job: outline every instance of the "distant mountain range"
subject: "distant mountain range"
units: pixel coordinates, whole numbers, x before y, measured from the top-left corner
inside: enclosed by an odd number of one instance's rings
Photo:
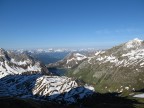
[[[71,53],[76,53],[89,54],[96,51],[97,49],[92,48],[80,49],[63,49],[65,48],[55,49],[50,48],[48,49],[24,49],[10,50],[10,51],[20,54],[25,54],[29,55],[38,60],[44,63],[45,64],[54,63],[62,59],[66,56]]]
[[[39,53],[48,53],[61,52],[85,52],[86,50],[86,52],[90,51],[91,52],[97,50],[94,48],[87,48],[73,49],[59,48],[54,48],[56,49],[50,48],[49,48],[45,49],[47,48],[43,49],[37,48],[39,49],[23,49],[11,50],[18,53],[25,53],[23,52],[32,53],[36,53],[34,54]]]

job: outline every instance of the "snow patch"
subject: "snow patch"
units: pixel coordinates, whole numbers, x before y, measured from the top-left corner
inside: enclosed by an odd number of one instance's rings
[[[144,98],[144,94],[139,94],[132,97],[140,98]]]
[[[137,38],[135,38],[135,39],[130,41],[125,44],[126,48],[131,48],[140,46],[143,41],[144,40],[141,40]]]

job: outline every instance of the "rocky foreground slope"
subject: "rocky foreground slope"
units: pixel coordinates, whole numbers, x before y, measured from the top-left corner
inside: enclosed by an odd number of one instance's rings
[[[51,100],[56,102],[60,102],[73,103],[77,102],[77,100],[82,99],[85,97],[90,95],[93,94],[94,90],[94,88],[90,86],[84,85],[86,86],[79,86],[78,83],[70,78],[66,77],[53,76],[39,75],[35,74],[37,75],[14,75],[5,77],[0,80],[0,96],[4,96],[2,97],[8,96],[15,97],[36,99],[43,100]]]
[[[137,90],[142,89],[144,88],[144,40],[135,39],[128,42],[112,48],[102,52],[97,52],[94,56],[89,59],[82,62],[79,66],[74,69],[73,69],[67,74],[70,76],[76,77],[81,79],[88,83],[89,83],[94,85],[96,90],[100,92],[118,92],[133,91]]]
[[[78,100],[90,95],[94,93],[94,88],[90,86],[86,85],[80,85],[79,83],[72,79],[67,77],[61,76],[52,76],[45,66],[40,62],[25,54],[16,54],[15,52],[5,51],[4,49],[0,49],[0,97],[10,97],[30,99],[47,100],[51,100],[57,102],[74,103],[78,101]]]

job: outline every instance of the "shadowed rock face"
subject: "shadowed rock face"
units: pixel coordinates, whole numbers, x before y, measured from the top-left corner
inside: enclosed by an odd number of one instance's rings
[[[83,98],[93,94],[94,92],[94,88],[91,86],[86,85],[82,86],[78,86],[78,83],[70,78],[62,76],[63,77],[56,76],[52,76],[40,75],[36,74],[34,75],[15,75],[7,76],[3,78],[0,79],[0,97],[5,97],[7,96],[16,97],[28,99],[31,98],[31,99],[48,100],[53,100],[59,102],[74,103]]]
[[[143,108],[144,104],[139,102],[135,100],[131,100],[126,97],[119,97],[117,93],[107,93],[103,94],[95,93],[91,96],[89,96],[81,100],[80,100],[75,104],[65,104],[64,102],[60,103],[55,101],[43,101],[28,99],[23,99],[14,97],[10,97],[0,98],[0,106],[3,106],[5,108]]]
[[[100,91],[101,92],[118,92],[133,91],[141,89],[143,89],[144,85],[144,41],[137,39],[135,39],[128,42],[112,48],[107,50],[104,52],[100,52],[96,54],[90,59],[86,60],[79,65],[79,66],[72,70],[69,74],[69,76],[72,76],[80,78],[86,82],[94,85],[96,90]]]
[[[21,74],[25,74],[40,73],[48,74],[49,73],[46,67],[40,62],[25,54],[17,54],[13,52],[9,51],[5,51],[4,49],[0,49],[0,78],[5,77],[7,75]]]

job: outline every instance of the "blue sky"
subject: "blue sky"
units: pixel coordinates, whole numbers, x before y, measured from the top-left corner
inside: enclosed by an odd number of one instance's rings
[[[113,46],[127,41],[137,37],[144,40],[144,0],[0,0],[0,47],[8,49],[11,48],[38,48],[61,47],[65,47],[70,48],[79,47],[89,47],[104,48],[108,48]]]

